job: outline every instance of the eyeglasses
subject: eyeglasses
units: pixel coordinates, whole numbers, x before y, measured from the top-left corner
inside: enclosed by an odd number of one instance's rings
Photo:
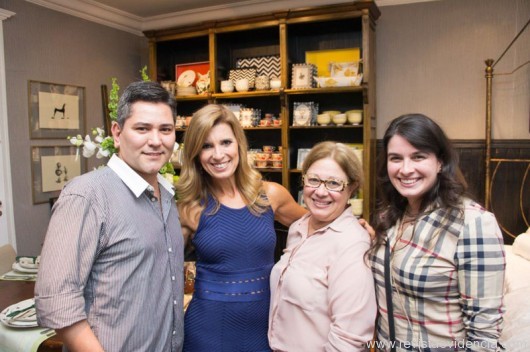
[[[340,192],[344,190],[344,188],[350,183],[345,181],[331,178],[326,180],[321,180],[318,176],[311,174],[307,175],[304,175],[303,178],[304,185],[313,188],[319,188],[323,182],[325,187],[328,191]]]

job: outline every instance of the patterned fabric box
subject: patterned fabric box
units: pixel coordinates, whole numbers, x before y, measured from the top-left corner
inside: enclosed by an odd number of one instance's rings
[[[237,79],[247,78],[249,82],[249,87],[250,89],[254,88],[255,82],[256,72],[257,72],[256,68],[250,67],[245,67],[247,68],[242,68],[234,69],[230,70],[229,75],[229,79],[233,81],[235,86]]]
[[[261,56],[257,57],[241,58],[236,61],[236,67],[255,67],[257,71],[257,76],[265,75],[271,78],[274,76],[279,78],[281,73],[280,68],[280,59],[279,55],[271,55],[269,56]]]

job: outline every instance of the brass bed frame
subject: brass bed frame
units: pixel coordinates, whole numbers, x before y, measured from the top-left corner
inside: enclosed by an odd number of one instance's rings
[[[486,83],[486,139],[485,176],[485,204],[486,208],[494,212],[493,206],[491,200],[491,194],[496,175],[500,167],[504,163],[526,163],[526,168],[519,189],[519,210],[522,218],[527,227],[530,227],[529,220],[524,211],[525,200],[523,196],[525,186],[530,187],[529,174],[530,176],[530,159],[510,158],[492,158],[491,154],[492,144],[492,99],[493,77],[503,75],[511,75],[526,65],[530,64],[530,60],[520,65],[511,72],[505,73],[494,73],[494,67],[504,56],[530,24],[530,18],[512,41],[503,52],[496,61],[489,59],[485,60],[486,67],[485,71]],[[512,233],[499,222],[499,225],[504,232],[511,237],[515,238],[518,235]],[[496,163],[492,173],[491,171],[492,163]],[[527,205],[530,199],[526,199]]]

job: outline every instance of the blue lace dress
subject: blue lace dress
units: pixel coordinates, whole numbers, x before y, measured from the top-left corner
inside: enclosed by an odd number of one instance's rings
[[[222,205],[216,214],[209,215],[214,204],[211,198],[200,218],[198,228],[193,240],[197,256],[196,267],[195,291],[185,316],[184,352],[203,352],[270,351],[267,336],[270,292],[269,287],[269,275],[274,262],[274,250],[276,242],[276,234],[274,228],[274,216],[271,209],[260,216],[253,215],[247,208],[234,209]]]

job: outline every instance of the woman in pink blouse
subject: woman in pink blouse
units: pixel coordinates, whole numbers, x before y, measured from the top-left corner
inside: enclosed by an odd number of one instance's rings
[[[269,344],[274,351],[365,351],[367,344],[373,336],[376,313],[376,304],[373,279],[365,254],[371,245],[370,236],[357,220],[348,204],[348,200],[356,193],[362,183],[362,169],[359,161],[351,149],[342,143],[322,142],[313,147],[303,163],[303,193],[304,201],[310,212],[291,225],[288,236],[287,246],[279,262],[273,267],[271,275],[271,307],[269,317]]]

